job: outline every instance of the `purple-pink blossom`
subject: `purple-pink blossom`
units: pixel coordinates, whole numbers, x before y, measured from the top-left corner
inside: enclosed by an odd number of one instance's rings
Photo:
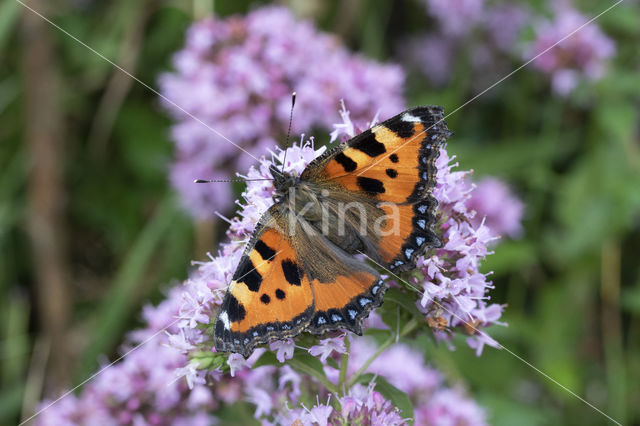
[[[211,217],[214,211],[228,209],[234,201],[228,185],[221,183],[214,185],[194,185],[193,179],[223,179],[256,163],[252,156],[259,157],[268,149],[284,141],[289,121],[292,91],[298,93],[293,120],[293,135],[314,128],[328,129],[337,119],[337,109],[340,99],[347,100],[353,118],[360,120],[379,114],[385,118],[401,110],[404,105],[402,94],[405,75],[399,66],[378,63],[348,51],[337,38],[317,30],[311,22],[298,19],[284,7],[261,7],[244,16],[234,16],[224,19],[205,19],[194,24],[189,28],[183,49],[175,54],[173,62],[175,71],[162,75],[159,81],[163,96],[170,100],[162,102],[175,121],[171,134],[175,147],[175,159],[171,167],[170,180],[180,194],[185,208],[197,217]],[[250,153],[246,153],[186,114],[183,109]]]
[[[442,28],[442,32],[447,35],[459,37],[467,34],[482,15],[484,7],[484,0],[424,0],[427,11],[431,15],[436,19]]]
[[[550,77],[552,91],[562,96],[568,96],[580,83],[597,81],[604,76],[609,60],[616,54],[616,45],[600,28],[597,22],[587,23],[589,18],[573,8],[568,1],[549,3],[551,10],[548,18],[536,14],[526,6],[502,1],[486,3],[482,0],[424,0],[427,13],[436,19],[437,24],[426,33],[414,36],[402,43],[400,50],[404,60],[422,72],[433,85],[444,85],[449,81],[459,63],[458,58],[464,58],[466,71],[474,89],[480,93],[501,77],[512,71],[525,61],[533,60],[532,66]],[[527,42],[522,40],[525,28],[533,29],[533,39]]]
[[[413,36],[399,45],[399,52],[404,61],[423,74],[432,85],[443,86],[454,76],[459,65],[463,65],[465,80],[469,81],[474,91],[480,92],[513,69],[509,57],[520,54],[520,37],[531,14],[525,5],[499,1],[487,3],[483,0],[423,0],[426,12],[435,19],[436,25],[430,27],[428,31]]]
[[[284,363],[288,359],[292,358],[294,353],[295,345],[294,341],[291,339],[287,339],[283,341],[275,341],[271,342],[269,346],[271,351],[276,352],[276,356],[279,362]]]
[[[105,369],[87,384],[80,396],[69,395],[42,412],[36,419],[37,425],[90,424],[112,425],[125,424],[144,424],[165,425],[182,424],[207,425],[215,420],[214,412],[219,403],[211,390],[204,385],[204,377],[207,373],[201,370],[187,372],[189,366],[183,367],[188,361],[186,356],[179,351],[166,345],[166,340],[159,336],[127,355],[123,361]],[[40,409],[47,407],[52,401],[44,400]],[[180,377],[187,374],[191,383]]]
[[[517,197],[513,195],[509,187],[502,181],[496,178],[488,177],[478,182],[468,203],[469,208],[477,213],[471,221],[478,227],[483,221],[493,235],[515,237],[521,236],[522,232],[522,221],[524,210],[524,204]]]
[[[541,71],[551,76],[551,82],[553,90],[560,95],[567,95],[582,81],[594,81],[600,79],[604,74],[609,59],[613,57],[616,51],[615,43],[603,33],[596,22],[592,22],[585,26],[589,19],[576,10],[564,4],[556,8],[554,17],[550,20],[544,19],[539,20],[534,27],[535,37],[525,52],[525,59],[535,58],[533,65]]]
[[[328,357],[335,353],[340,354],[344,353],[346,349],[344,341],[344,336],[339,337],[331,338],[327,338],[320,340],[319,344],[313,346],[309,349],[309,353],[314,356],[318,357],[324,363]]]

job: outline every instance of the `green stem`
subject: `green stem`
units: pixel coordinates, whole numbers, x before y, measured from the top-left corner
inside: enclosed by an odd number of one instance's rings
[[[314,377],[330,392],[335,394],[339,393],[337,387],[332,383],[322,374],[300,361],[293,358],[288,360],[288,364],[293,368],[304,374],[306,374]]]
[[[339,379],[338,385],[340,389],[345,390],[344,387],[346,380],[347,373],[350,353],[350,342],[349,337],[345,335],[344,341],[345,345],[345,352],[341,356],[340,366]]]
[[[378,349],[361,367],[349,380],[346,387],[347,390],[351,388],[357,381],[359,377],[363,374],[375,359],[380,355],[399,338],[403,337],[418,327],[419,323],[417,319],[413,318],[406,324],[400,334],[392,334]]]

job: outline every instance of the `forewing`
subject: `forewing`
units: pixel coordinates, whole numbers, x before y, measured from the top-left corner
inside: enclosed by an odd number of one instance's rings
[[[384,211],[386,218],[382,226],[373,227],[370,213],[368,216],[367,234],[361,238],[367,243],[368,255],[394,271],[408,270],[415,266],[416,260],[430,247],[439,247],[441,243],[433,230],[437,202],[430,193],[436,183],[436,161],[442,144],[451,134],[446,125],[442,108],[435,106],[423,106],[410,109],[358,135],[346,143],[331,150],[312,162],[302,174],[302,179],[312,181],[318,186],[326,185],[333,191],[344,191],[341,197],[366,205],[364,198],[377,201],[377,206]]]
[[[329,181],[351,191],[364,194],[377,200],[396,203],[415,203],[425,197],[431,190],[435,184],[436,169],[435,164],[441,144],[451,135],[446,125],[442,108],[435,106],[423,106],[410,109],[358,135],[344,144],[328,151],[309,165],[302,175],[302,180],[311,180],[316,182]]]

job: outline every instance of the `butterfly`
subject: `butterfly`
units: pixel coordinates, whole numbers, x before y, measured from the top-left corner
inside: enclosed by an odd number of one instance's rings
[[[396,273],[413,269],[417,260],[429,247],[441,247],[441,242],[433,230],[437,202],[431,194],[436,182],[436,161],[441,145],[451,134],[444,121],[443,108],[436,106],[414,107],[369,129],[346,142],[327,151],[309,163],[300,176],[284,173],[271,165],[274,188],[274,203],[260,219],[245,249],[214,323],[214,342],[217,351],[239,353],[247,357],[257,345],[292,337],[304,332],[319,334],[344,329],[361,335],[362,322],[373,309],[381,305],[387,288],[378,271],[363,256]]]

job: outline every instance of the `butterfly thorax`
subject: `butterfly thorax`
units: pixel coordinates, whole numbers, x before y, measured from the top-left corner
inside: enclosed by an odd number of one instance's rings
[[[295,187],[300,178],[295,175],[287,173],[279,170],[272,164],[269,169],[273,179],[273,183],[275,188],[275,191],[273,196],[274,202],[278,203],[283,200],[286,195],[291,187]]]
[[[273,196],[274,202],[282,207],[283,212],[288,211],[298,214],[310,220],[317,220],[321,214],[321,205],[315,192],[307,183],[303,182],[297,174],[291,174],[280,171],[271,166],[270,170],[272,175],[275,189]]]

